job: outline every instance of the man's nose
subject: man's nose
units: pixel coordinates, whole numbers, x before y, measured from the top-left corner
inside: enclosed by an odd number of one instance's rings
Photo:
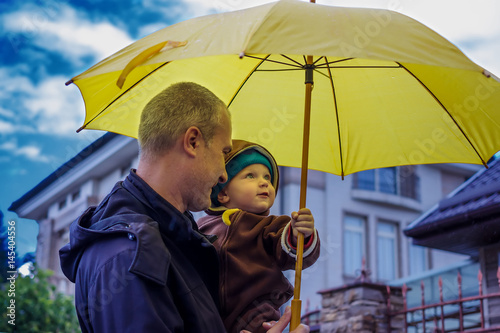
[[[228,179],[228,175],[226,170],[224,167],[223,173],[219,178],[219,183],[226,183]]]

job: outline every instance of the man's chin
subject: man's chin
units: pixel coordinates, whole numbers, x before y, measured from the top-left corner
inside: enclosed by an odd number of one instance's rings
[[[195,205],[188,206],[188,210],[192,212],[196,212],[203,211],[207,210],[210,206],[210,200],[206,201],[208,202],[198,203]]]

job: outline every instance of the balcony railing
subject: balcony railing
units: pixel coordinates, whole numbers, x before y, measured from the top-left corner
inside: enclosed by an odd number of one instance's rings
[[[407,309],[407,287],[405,283],[402,288],[403,296],[403,311],[392,311],[390,301],[390,288],[388,287],[387,307],[388,327],[391,327],[390,323],[392,318],[403,315],[404,319],[404,333],[421,333],[466,332],[470,333],[477,332],[500,332],[500,325],[497,324],[489,325],[485,319],[487,313],[490,317],[490,321],[500,322],[500,313],[491,310],[496,304],[500,305],[500,292],[484,294],[483,289],[483,274],[479,270],[478,277],[478,296],[462,297],[462,277],[459,271],[457,274],[458,290],[458,299],[445,301],[443,298],[443,283],[441,277],[439,279],[439,302],[431,304],[425,304],[425,286],[423,281],[420,286],[421,292],[421,305]],[[497,277],[500,289],[500,266],[497,271]],[[485,310],[485,305],[489,301],[489,305],[490,311]]]

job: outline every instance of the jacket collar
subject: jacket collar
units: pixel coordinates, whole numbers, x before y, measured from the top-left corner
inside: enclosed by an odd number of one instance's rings
[[[208,240],[199,233],[195,222],[190,212],[181,213],[167,201],[158,194],[132,170],[126,179],[122,182],[117,183],[109,195],[102,201],[98,207],[91,207],[77,220],[70,227],[70,242],[60,250],[61,264],[64,273],[71,281],[75,280],[80,259],[86,247],[100,238],[113,234],[120,233],[137,243],[135,256],[129,268],[131,272],[145,277],[162,285],[166,283],[170,254],[162,238],[169,239],[175,242],[184,242],[188,241],[199,243],[203,246],[211,246]]]
[[[160,230],[165,234],[170,234],[174,233],[177,238],[181,240],[190,239],[193,235],[193,230],[198,230],[192,214],[188,211],[182,213],[150,187],[145,181],[136,174],[136,170],[132,169],[122,185],[131,195],[145,207],[147,211],[143,212],[150,216],[159,223]]]

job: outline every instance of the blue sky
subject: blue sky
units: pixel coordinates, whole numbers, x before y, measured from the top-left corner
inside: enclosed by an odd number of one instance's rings
[[[0,3],[0,157],[0,209],[5,213],[5,220],[17,220],[17,247],[21,254],[35,250],[38,227],[34,221],[17,218],[16,214],[6,211],[11,203],[19,198],[103,133],[94,131],[75,132],[84,120],[84,105],[77,88],[72,85],[65,87],[64,82],[137,39],[166,26],[187,19],[205,14],[235,10],[269,2],[265,0],[111,0],[53,0],[23,1],[5,0]],[[420,21],[441,34],[455,44],[474,61],[496,75],[500,77],[500,2],[493,0],[466,1],[462,0],[366,0],[316,0],[320,4],[348,6],[374,7],[399,11]]]

